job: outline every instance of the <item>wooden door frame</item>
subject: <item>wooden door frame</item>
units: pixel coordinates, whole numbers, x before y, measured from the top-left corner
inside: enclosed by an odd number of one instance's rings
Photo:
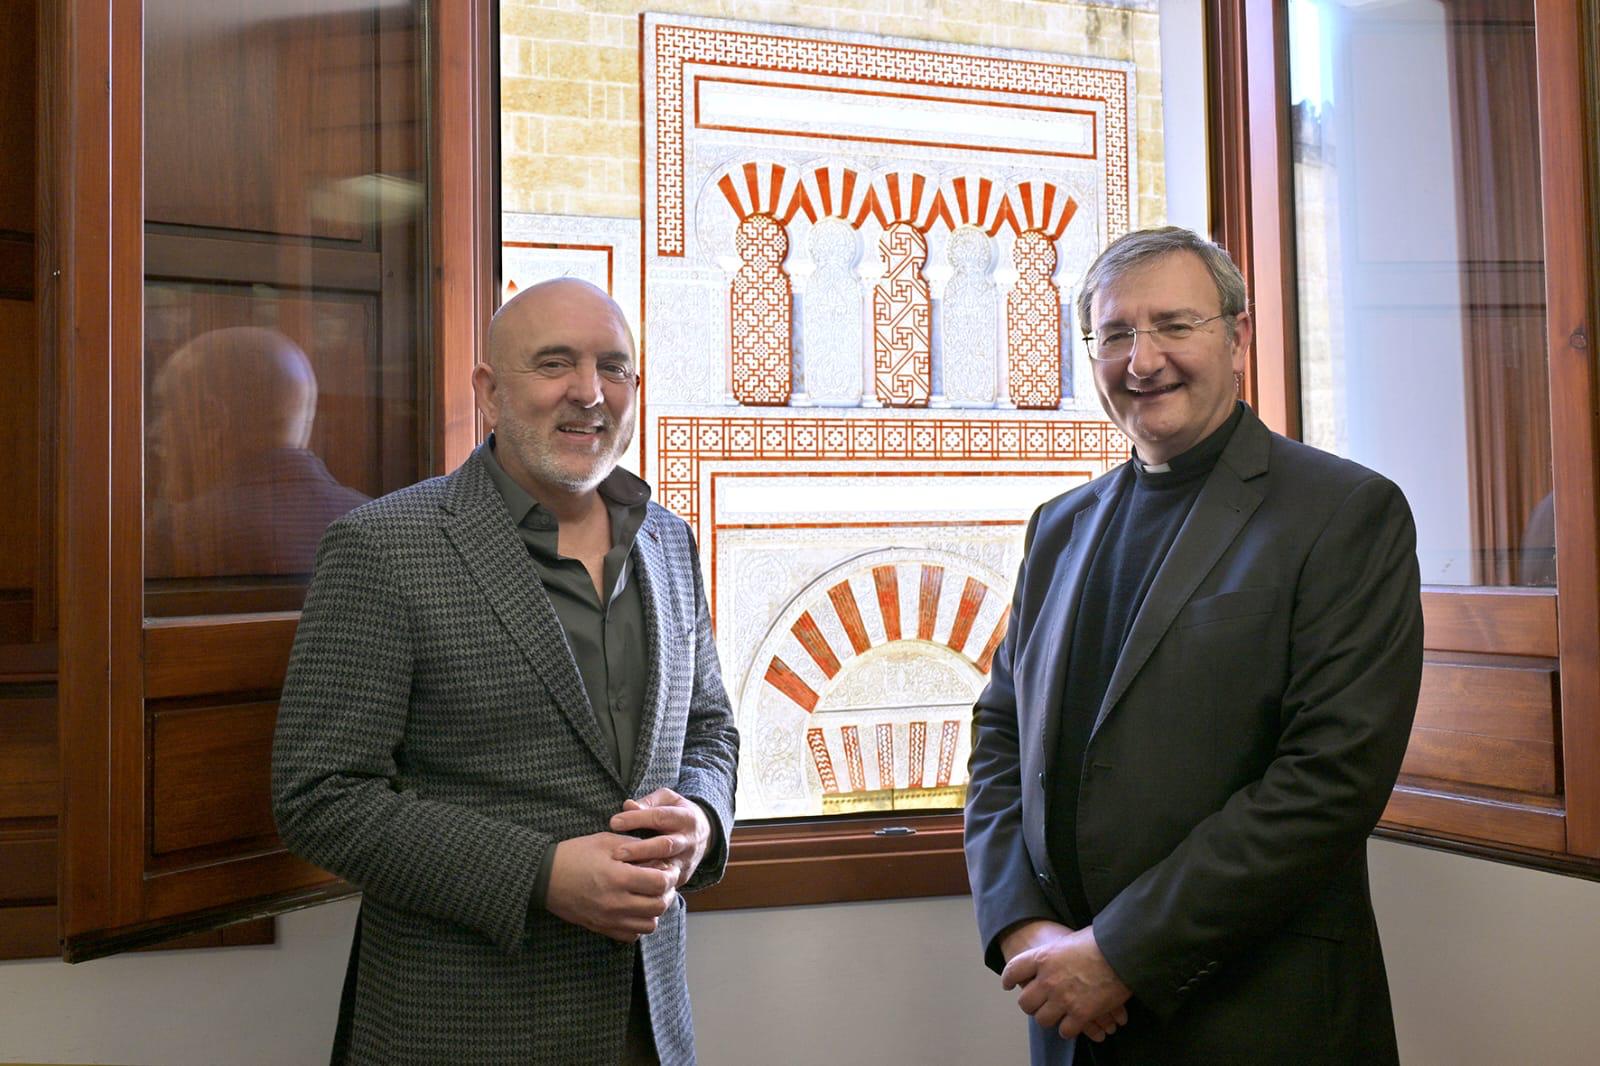
[[[1582,50],[1594,46],[1594,21],[1600,14],[1594,1],[1535,0],[1543,203],[1568,205],[1569,224],[1545,225],[1547,350],[1550,354],[1551,415],[1557,540],[1558,624],[1561,669],[1562,749],[1567,805],[1567,852],[1600,860],[1600,532],[1597,481],[1600,471],[1600,438],[1596,422],[1596,280],[1594,168],[1596,155],[1593,64],[1600,58],[1591,53],[1586,67]],[[1562,94],[1562,86],[1579,86],[1579,92]]]
[[[1288,17],[1284,5],[1267,0],[1219,0],[1207,6],[1207,113],[1212,150],[1210,196],[1212,237],[1232,254],[1246,281],[1255,332],[1244,385],[1244,397],[1273,431],[1298,439],[1301,432],[1299,397],[1299,336],[1292,167],[1288,107]]]

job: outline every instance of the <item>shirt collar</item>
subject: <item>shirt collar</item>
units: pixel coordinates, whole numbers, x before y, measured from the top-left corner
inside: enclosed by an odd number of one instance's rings
[[[1186,451],[1162,464],[1144,464],[1134,452],[1133,461],[1139,475],[1147,477],[1171,474],[1180,475],[1190,475],[1203,470],[1208,472],[1220,458],[1242,418],[1244,407],[1242,402],[1236,401],[1235,408],[1226,421],[1202,440]]]
[[[492,432],[481,451],[482,459],[492,482],[499,493],[515,526],[550,529],[556,528],[556,520],[506,472],[495,454],[495,438]],[[625,509],[643,508],[650,498],[651,490],[647,483],[627,470],[617,467],[598,486],[599,493],[608,503]]]

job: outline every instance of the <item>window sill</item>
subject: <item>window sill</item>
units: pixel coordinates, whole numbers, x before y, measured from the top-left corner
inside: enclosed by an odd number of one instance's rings
[[[962,848],[962,816],[955,813],[909,816],[892,814],[867,818],[736,827],[726,875],[719,885],[687,897],[691,910],[719,910],[967,894],[969,890]]]

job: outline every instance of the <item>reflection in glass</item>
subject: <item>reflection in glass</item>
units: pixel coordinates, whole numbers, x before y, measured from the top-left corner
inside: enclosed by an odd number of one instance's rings
[[[329,522],[369,498],[337,482],[309,447],[319,391],[311,363],[297,345],[276,331],[248,326],[209,331],[176,351],[156,373],[147,412],[150,504],[147,516],[146,573],[151,578],[304,574],[310,572],[318,540]]]
[[[425,460],[418,419],[427,202],[421,143],[423,87],[420,4],[414,0],[349,0],[334,5],[282,0],[145,0],[145,611],[150,617],[298,609],[321,534],[330,520],[364,500],[417,481]]]
[[[1403,487],[1416,513],[1424,582],[1463,585],[1553,585],[1554,581],[1551,468],[1532,0],[1484,0],[1471,4],[1402,0],[1358,4],[1340,0],[1292,0],[1290,69],[1300,302],[1302,415],[1305,440],[1383,471]]]

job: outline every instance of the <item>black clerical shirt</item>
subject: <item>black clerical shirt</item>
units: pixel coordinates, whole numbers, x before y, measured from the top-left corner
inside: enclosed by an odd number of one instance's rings
[[[1077,810],[1084,759],[1093,726],[1127,636],[1145,596],[1200,491],[1242,418],[1239,406],[1227,421],[1194,447],[1169,462],[1164,470],[1150,470],[1134,458],[1132,478],[1126,479],[1112,504],[1114,508],[1086,575],[1073,631],[1062,636],[1070,645],[1057,738],[1046,823],[1049,853],[1077,928],[1089,923],[1093,916],[1084,891],[1076,846]]]

